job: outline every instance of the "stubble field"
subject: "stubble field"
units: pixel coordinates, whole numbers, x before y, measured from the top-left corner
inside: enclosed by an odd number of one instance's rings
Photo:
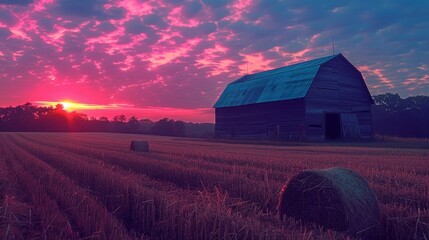
[[[312,144],[305,146],[279,146],[225,143],[153,136],[97,133],[0,133],[0,239],[242,239],[338,239],[349,238],[343,234],[313,226],[304,225],[290,218],[281,224],[277,218],[276,209],[279,191],[288,179],[305,169],[340,167],[350,168],[365,177],[379,200],[382,212],[382,237],[386,239],[429,239],[429,149],[415,149],[371,147],[354,144],[333,146]],[[129,152],[130,140],[148,140],[150,145],[150,153]]]

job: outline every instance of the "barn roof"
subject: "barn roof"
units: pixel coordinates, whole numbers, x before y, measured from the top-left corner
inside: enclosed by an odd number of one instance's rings
[[[267,102],[296,99],[305,97],[321,65],[322,64],[341,54],[338,54],[330,56],[316,59],[283,67],[253,74],[246,75],[227,85],[227,87],[214,105],[215,108],[236,106]]]

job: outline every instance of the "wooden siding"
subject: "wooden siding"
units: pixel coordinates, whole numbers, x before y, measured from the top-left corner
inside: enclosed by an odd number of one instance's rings
[[[224,138],[254,139],[303,140],[305,132],[305,107],[303,99],[294,99],[296,100],[281,101],[247,105],[234,107],[216,108],[215,112],[216,118],[215,132],[217,137]]]
[[[361,138],[368,138],[372,137],[371,113],[371,108],[372,100],[369,94],[364,81],[360,72],[343,57],[339,56],[323,64],[320,68],[305,98],[306,104],[306,131],[308,140],[323,140],[325,137],[325,125],[326,127],[325,117],[326,113],[348,113],[355,114],[358,120]]]

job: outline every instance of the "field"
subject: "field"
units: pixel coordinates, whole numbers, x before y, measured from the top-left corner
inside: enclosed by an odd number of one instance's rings
[[[429,150],[425,149],[371,147],[350,144],[331,146],[325,144],[301,146],[281,146],[226,143],[187,139],[136,135],[92,133],[0,133],[0,238],[5,239],[260,239],[343,239],[349,236],[313,225],[305,225],[291,218],[280,224],[276,212],[279,191],[287,180],[304,169],[322,168],[338,166],[351,168],[366,178],[381,204],[382,214],[382,236],[386,239],[429,239]],[[130,140],[149,140],[150,153],[137,153],[129,151]]]

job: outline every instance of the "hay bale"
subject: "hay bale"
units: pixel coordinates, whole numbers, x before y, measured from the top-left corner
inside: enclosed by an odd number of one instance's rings
[[[141,141],[133,140],[131,143],[130,149],[131,151],[144,152],[149,152],[149,145],[147,141]]]
[[[330,169],[307,170],[300,173],[289,180],[280,193],[280,199],[278,207],[278,212],[281,219],[285,216],[292,217],[310,223],[315,223],[319,225],[339,231],[345,232],[359,238],[370,239],[378,238],[379,234],[379,222],[380,212],[378,202],[375,195],[364,178],[351,170],[343,168],[328,168]]]

